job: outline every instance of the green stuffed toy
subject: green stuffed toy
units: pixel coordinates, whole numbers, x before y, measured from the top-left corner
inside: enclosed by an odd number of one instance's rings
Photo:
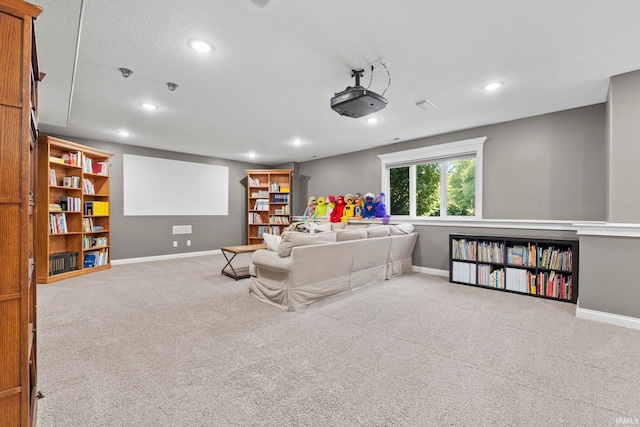
[[[325,196],[321,196],[317,198],[317,203],[315,213],[317,217],[325,217],[327,214],[327,205]]]

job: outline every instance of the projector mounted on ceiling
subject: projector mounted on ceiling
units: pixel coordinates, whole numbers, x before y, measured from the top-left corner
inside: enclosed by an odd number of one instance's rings
[[[343,91],[335,94],[331,101],[331,108],[339,114],[347,117],[358,118],[378,111],[386,107],[387,101],[384,97],[366,89],[360,86],[360,77],[362,77],[364,70],[352,70],[352,77],[355,77],[356,81],[355,87],[348,87]]]

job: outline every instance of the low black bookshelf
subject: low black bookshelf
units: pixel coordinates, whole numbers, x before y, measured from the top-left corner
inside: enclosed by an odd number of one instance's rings
[[[451,234],[449,238],[449,282],[524,294],[537,297],[577,303],[578,293],[578,240],[534,239],[529,238]]]

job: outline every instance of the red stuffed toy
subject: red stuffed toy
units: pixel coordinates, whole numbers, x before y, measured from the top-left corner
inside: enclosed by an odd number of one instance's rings
[[[342,196],[338,196],[336,200],[336,204],[335,208],[331,211],[330,218],[330,222],[341,222],[344,211],[345,203],[344,197]]]

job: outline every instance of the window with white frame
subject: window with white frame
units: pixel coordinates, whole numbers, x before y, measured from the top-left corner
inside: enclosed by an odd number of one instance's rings
[[[482,218],[482,173],[483,145],[487,137],[466,140],[380,155],[382,170],[382,187],[387,197],[387,208],[391,216],[405,216],[415,218],[435,217],[439,218],[462,217]]]

